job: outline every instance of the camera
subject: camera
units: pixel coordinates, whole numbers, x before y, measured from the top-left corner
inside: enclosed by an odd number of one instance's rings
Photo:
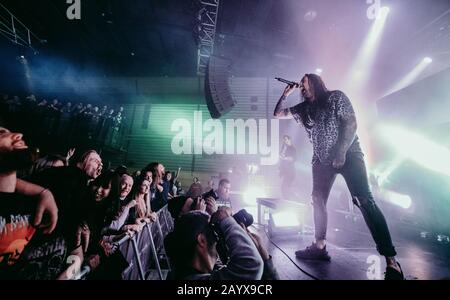
[[[234,214],[233,217],[239,225],[240,224],[244,224],[245,227],[248,227],[252,225],[254,221],[254,220],[253,216],[244,209],[243,209]]]

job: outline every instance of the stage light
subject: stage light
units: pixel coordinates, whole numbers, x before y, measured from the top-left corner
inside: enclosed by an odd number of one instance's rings
[[[301,225],[298,214],[295,213],[290,211],[287,211],[283,212],[279,212],[272,214],[273,222],[275,226],[279,228],[286,227],[298,227]]]
[[[301,221],[302,220],[303,210],[294,210],[287,208],[285,208],[280,210],[276,210],[270,213],[269,214],[268,229],[268,233],[270,237],[291,235],[296,235],[303,231],[303,225]]]
[[[375,170],[372,172],[375,177],[377,181],[377,186],[381,187],[387,182],[390,175],[403,163],[404,159],[404,157],[400,155],[397,155],[394,159],[384,166],[380,168],[380,167]]]
[[[385,95],[386,96],[396,92],[405,88],[414,83],[419,77],[433,61],[431,57],[426,57],[417,65],[404,77],[391,88]]]
[[[320,68],[317,68],[315,72],[316,72],[317,75],[321,75],[323,72],[324,71]]]
[[[379,129],[381,136],[403,157],[411,160],[428,169],[450,176],[450,149],[440,145],[418,134],[397,126],[381,125]]]
[[[253,175],[254,175],[258,172],[259,168],[260,167],[256,164],[250,163],[252,164],[247,164],[247,168],[248,174]]]
[[[26,58],[22,55],[21,54],[20,59],[24,59]]]
[[[353,95],[359,96],[360,92],[368,81],[372,68],[381,38],[390,9],[386,7],[381,8],[378,16],[375,20],[358,53],[357,57],[349,73],[347,80],[347,87]]]
[[[243,194],[243,201],[248,205],[252,206],[256,206],[257,204],[257,198],[262,198],[266,197],[265,193],[262,189],[262,187],[249,187]]]
[[[387,190],[382,190],[380,193],[383,200],[400,207],[404,209],[408,209],[410,208],[412,204],[412,200],[410,196],[391,191]]]

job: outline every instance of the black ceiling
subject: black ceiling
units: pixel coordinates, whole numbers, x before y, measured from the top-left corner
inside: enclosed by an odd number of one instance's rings
[[[197,48],[193,34],[194,20],[198,10],[198,0],[101,0],[93,1],[81,0],[82,16],[80,21],[67,20],[66,13],[67,5],[65,0],[0,0],[3,4],[47,43],[39,45],[40,58],[58,58],[71,62],[81,68],[92,68],[108,75],[137,76],[192,76],[196,74]],[[368,6],[364,0],[221,0],[216,48],[218,53],[234,59],[235,73],[252,76],[275,74],[292,67],[312,68],[321,64],[333,62],[336,47],[341,46],[338,65],[350,63],[370,25],[365,13]],[[427,42],[420,41],[426,30],[433,32],[430,39],[434,38],[437,24],[433,24],[424,31],[424,27],[450,8],[450,0],[381,0],[383,4],[393,6],[395,14],[380,52],[380,68],[389,70],[392,65],[392,56],[397,59],[399,51],[404,54],[400,60],[422,51],[427,52]],[[304,14],[313,10],[318,14],[313,21],[307,21]],[[315,55],[317,51],[328,52],[328,58]],[[448,49],[438,49],[442,52],[450,51],[450,44]],[[413,46],[413,38],[420,42]]]

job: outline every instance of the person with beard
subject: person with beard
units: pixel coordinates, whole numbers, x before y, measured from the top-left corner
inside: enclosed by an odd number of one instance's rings
[[[48,235],[52,233],[57,224],[58,212],[53,196],[50,191],[39,186],[17,179],[17,171],[29,167],[31,163],[31,155],[21,133],[14,133],[3,127],[0,127],[0,279],[51,279],[55,275],[52,271],[59,272],[63,270],[63,264],[56,264],[56,258],[64,259],[64,252],[58,252],[58,241],[53,241],[53,255],[36,258],[29,256],[35,250],[43,250],[33,247],[37,240],[47,240]]]
[[[360,209],[377,247],[378,252],[386,258],[387,265],[385,279],[404,279],[400,264],[395,259],[396,253],[384,215],[376,204],[370,189],[363,153],[356,133],[357,127],[355,112],[349,99],[342,91],[328,91],[321,77],[315,74],[306,74],[299,83],[287,86],[278,102],[274,111],[274,116],[279,119],[294,119],[305,127],[313,146],[312,172],[313,178],[313,189],[312,196],[314,212],[315,236],[315,242],[308,248],[295,252],[298,259],[330,260],[326,247],[327,215],[326,204],[333,184],[338,173],[344,177],[355,204]],[[300,88],[301,94],[304,101],[292,108],[284,108],[287,98],[296,88]]]
[[[203,199],[207,200],[210,198],[217,201],[217,204],[223,206],[227,206],[231,208],[232,208],[230,198],[231,184],[229,180],[225,178],[224,178],[219,181],[218,188],[217,190],[212,190],[208,192],[203,194],[202,197]]]
[[[100,175],[102,168],[102,162],[100,157],[96,151],[91,150],[84,153],[74,166],[70,166],[47,169],[34,176],[30,177],[30,181],[49,189],[54,195],[59,211],[59,222],[53,234],[60,237],[62,241],[64,241],[69,252],[75,251],[79,257],[83,247],[86,247],[89,232],[80,230],[80,225],[86,220],[87,214],[86,209],[85,211],[87,195],[89,191],[88,184],[93,180]]]

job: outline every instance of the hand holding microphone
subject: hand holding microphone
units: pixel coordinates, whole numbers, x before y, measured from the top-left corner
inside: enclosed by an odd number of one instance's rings
[[[296,88],[300,87],[300,84],[296,82],[291,81],[281,78],[274,78],[277,80],[283,83],[285,83],[289,85],[290,86],[294,86],[292,87]]]
[[[281,78],[274,78],[277,80],[288,85],[285,89],[283,93],[284,96],[287,97],[292,93],[295,89],[300,87],[300,84],[296,82],[291,81]]]

